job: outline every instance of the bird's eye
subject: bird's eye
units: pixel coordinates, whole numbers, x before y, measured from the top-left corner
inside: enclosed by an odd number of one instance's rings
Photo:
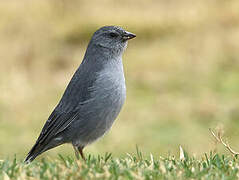
[[[118,34],[114,32],[110,32],[112,33],[109,33],[110,37],[118,37]]]

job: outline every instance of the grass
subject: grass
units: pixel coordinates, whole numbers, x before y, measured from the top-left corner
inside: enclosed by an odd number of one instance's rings
[[[239,161],[237,157],[228,156],[210,153],[204,155],[200,160],[193,157],[189,157],[185,151],[184,154],[184,159],[179,159],[174,156],[160,157],[155,157],[151,154],[146,157],[141,153],[138,149],[135,155],[129,154],[121,158],[112,157],[111,153],[106,153],[105,156],[96,156],[88,155],[86,162],[79,160],[77,161],[70,157],[64,157],[61,155],[55,159],[43,159],[40,161],[35,161],[27,166],[21,161],[17,160],[16,157],[12,160],[4,160],[0,161],[0,178],[5,180],[10,179],[133,179],[202,179],[209,180],[222,179],[227,180],[238,179],[239,173]]]

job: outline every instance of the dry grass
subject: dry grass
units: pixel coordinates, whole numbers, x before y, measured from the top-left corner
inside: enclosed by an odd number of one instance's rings
[[[152,153],[156,155],[165,155],[169,152],[176,153],[180,143],[191,153],[202,154],[214,148],[208,129],[220,123],[224,125],[226,134],[234,148],[239,149],[237,138],[239,134],[239,114],[238,110],[239,100],[238,96],[239,92],[239,31],[238,14],[239,1],[235,0],[227,1],[222,0],[214,1],[201,0],[197,1],[157,1],[153,0],[147,1],[111,1],[107,0],[97,1],[79,1],[54,0],[48,1],[24,0],[20,2],[16,0],[0,2],[0,99],[0,158],[16,154],[21,157],[27,153],[37,136],[43,124],[61,96],[74,71],[83,57],[86,45],[91,35],[98,27],[111,24],[119,25],[137,34],[137,38],[131,42],[124,56],[124,61],[127,83],[127,101],[123,111],[109,134],[97,143],[88,148],[87,152],[100,153],[107,151],[120,155],[134,151],[135,144],[139,145],[143,151]],[[73,154],[71,147],[65,146],[51,151],[47,154],[62,152]]]

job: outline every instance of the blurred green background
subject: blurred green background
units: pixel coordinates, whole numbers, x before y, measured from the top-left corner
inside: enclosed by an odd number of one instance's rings
[[[181,144],[191,154],[200,155],[216,148],[208,129],[222,126],[233,148],[239,149],[238,137],[239,133],[239,0],[199,0],[195,1],[185,0],[178,1],[174,0],[105,0],[97,1],[77,0],[73,1],[65,0],[10,0],[12,1],[0,1],[0,159],[11,157],[15,154],[22,158],[26,155],[36,140],[44,123],[59,100],[72,75],[81,62],[88,42],[93,32],[100,27],[106,25],[118,25],[136,34],[137,38],[129,42],[128,47],[124,55],[125,74],[127,83],[127,99],[123,110],[109,133],[96,143],[85,148],[87,153],[102,154],[107,151],[119,156],[134,152],[136,143],[144,153],[152,153],[157,156],[165,156],[170,153],[177,155]],[[46,153],[42,157],[49,155],[54,157],[59,153],[74,155],[72,147],[67,144]],[[225,151],[222,147],[218,151]]]

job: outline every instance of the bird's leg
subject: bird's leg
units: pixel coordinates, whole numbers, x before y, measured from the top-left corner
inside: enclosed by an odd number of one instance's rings
[[[83,148],[83,146],[78,146],[78,151],[80,154],[83,160],[86,161],[83,151],[84,146]]]
[[[75,153],[76,159],[79,160],[79,152],[78,147],[73,145],[73,146]]]

